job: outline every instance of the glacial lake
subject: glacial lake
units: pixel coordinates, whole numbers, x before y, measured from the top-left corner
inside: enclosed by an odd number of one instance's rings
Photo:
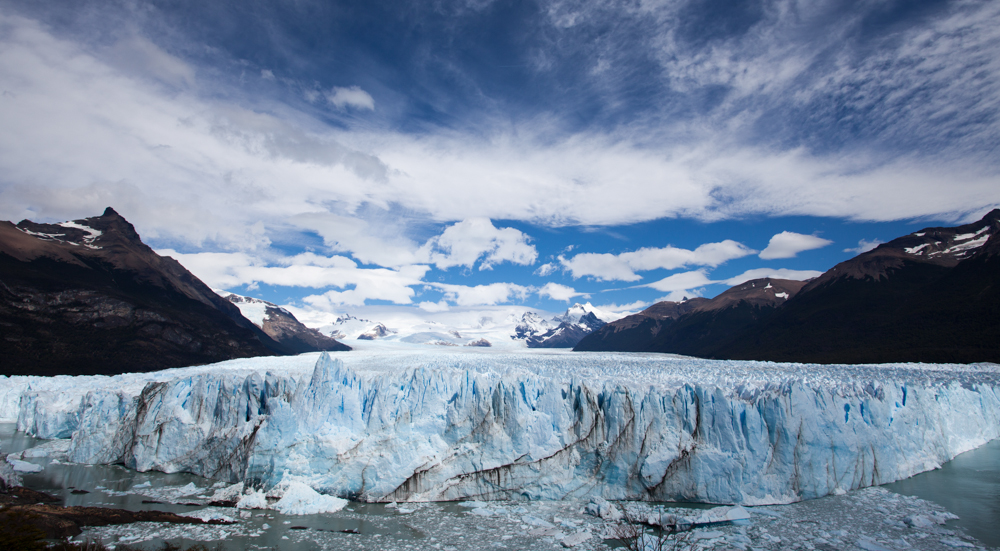
[[[481,542],[490,542],[491,547],[529,550],[553,548],[551,542],[525,538],[527,532],[516,528],[523,521],[503,522],[501,515],[478,517],[460,503],[405,504],[403,510],[384,504],[350,503],[344,510],[333,514],[289,516],[270,510],[241,511],[223,508],[206,508],[204,499],[223,483],[184,473],[137,472],[117,465],[83,465],[58,462],[45,456],[28,459],[45,468],[39,473],[22,474],[25,486],[60,497],[67,506],[100,506],[139,510],[161,510],[180,514],[210,510],[239,520],[239,528],[222,526],[159,525],[107,527],[84,532],[110,543],[129,543],[153,550],[164,541],[185,545],[223,540],[225,549],[280,549],[286,551],[302,551],[312,549],[357,549],[402,550],[425,548],[464,550],[481,548]],[[888,491],[937,503],[961,518],[947,522],[949,528],[959,527],[989,547],[1000,547],[1000,454],[1000,439],[959,456],[941,468],[884,486]],[[520,519],[542,515],[564,519],[561,527],[567,532],[585,528],[596,519],[582,514],[579,504],[538,502],[529,504],[507,503],[491,505],[509,518]],[[14,423],[0,423],[0,453],[16,453],[47,442],[16,432]],[[807,508],[822,508],[840,498],[830,497],[805,503]],[[776,517],[796,506],[768,506]],[[704,508],[704,504],[670,504],[679,507]],[[187,487],[197,491],[179,496],[177,490]],[[794,515],[786,515],[786,523],[794,525]],[[866,531],[880,530],[877,524]]]

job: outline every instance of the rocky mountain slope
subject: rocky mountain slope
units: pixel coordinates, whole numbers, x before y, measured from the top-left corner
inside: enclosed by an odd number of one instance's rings
[[[350,351],[350,347],[313,329],[307,327],[297,320],[291,312],[272,303],[257,298],[244,296],[229,292],[216,290],[218,294],[238,307],[244,317],[251,321],[272,339],[290,353],[299,353],[319,351]]]
[[[1000,236],[1000,210],[994,210],[975,223],[954,227],[927,228],[896,239],[842,263],[806,284],[769,279],[773,294],[761,294],[761,280],[746,283],[673,318],[664,315],[658,326],[643,312],[583,339],[576,350],[658,351],[714,358],[830,363],[937,362],[1000,362]],[[662,303],[653,307],[674,313],[680,306]]]
[[[285,353],[285,349],[243,316],[237,307],[217,294],[172,258],[160,256],[143,243],[132,225],[109,207],[101,216],[57,224],[40,224],[25,220],[19,223],[0,222],[0,370],[4,374],[108,374],[152,370],[214,362],[225,359]]]
[[[765,320],[711,352],[716,357],[824,362],[1000,362],[1000,210],[994,210],[975,223],[949,228],[929,228],[896,239],[838,265],[804,287],[797,297]]]

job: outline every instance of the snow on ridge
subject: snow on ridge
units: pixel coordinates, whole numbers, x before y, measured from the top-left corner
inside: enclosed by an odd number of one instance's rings
[[[324,493],[369,500],[544,499],[599,497],[610,499],[671,499],[752,504],[796,501],[895,480],[928,469],[1000,435],[1000,366],[907,364],[835,366],[704,360],[658,355],[534,351],[515,354],[487,349],[431,349],[396,344],[374,345],[348,353],[240,360],[161,373],[41,381],[32,377],[0,379],[0,397],[19,394],[18,426],[41,437],[72,436],[69,458],[82,463],[123,463],[138,470],[186,471],[269,489],[291,476]]]

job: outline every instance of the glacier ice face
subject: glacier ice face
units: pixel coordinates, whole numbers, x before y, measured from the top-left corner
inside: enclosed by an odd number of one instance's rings
[[[954,456],[1000,436],[1000,367],[993,365],[965,366],[934,365],[832,366],[714,361],[635,354],[586,354],[551,351],[513,354],[487,350],[412,351],[398,348],[329,355],[246,360],[179,370],[130,382],[88,381],[61,395],[33,380],[22,390],[18,426],[52,435],[72,432],[69,460],[88,463],[122,462],[138,470],[186,471],[266,489],[293,478],[323,493],[374,501],[481,499],[635,499],[760,504],[792,502],[900,479],[938,466]]]

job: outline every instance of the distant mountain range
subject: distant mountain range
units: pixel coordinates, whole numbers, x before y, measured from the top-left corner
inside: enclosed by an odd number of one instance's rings
[[[258,298],[244,296],[216,289],[215,292],[238,307],[242,315],[252,322],[286,351],[293,354],[317,351],[344,351],[352,349],[315,329],[309,328],[297,320],[291,312],[272,303]]]
[[[659,303],[644,311],[609,324],[581,340],[574,350],[667,352],[711,358],[827,363],[943,362],[1000,362],[1000,236],[1000,210],[994,210],[977,222],[961,226],[927,228],[896,239],[842,263],[807,283],[767,278],[750,281],[733,288],[710,300],[696,299],[680,303]]]
[[[283,338],[291,321],[276,319],[262,329],[244,317],[236,305],[217,294],[172,258],[160,256],[142,242],[134,227],[110,207],[101,216],[57,224],[40,224],[25,220],[18,223],[0,222],[0,359],[0,374],[109,374],[153,370],[215,362],[232,358],[295,353],[304,348],[295,337]]]
[[[533,312],[526,312],[519,321],[515,328],[515,332],[512,338],[523,340],[528,348],[571,348],[577,345],[584,337],[606,325],[608,321],[613,321],[620,316],[598,310],[589,303],[583,304],[577,303],[570,307],[564,314],[555,316],[551,321],[543,319]]]

